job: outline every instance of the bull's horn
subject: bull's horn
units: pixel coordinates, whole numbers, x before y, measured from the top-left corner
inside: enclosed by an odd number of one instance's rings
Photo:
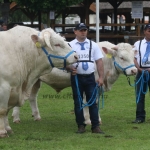
[[[45,42],[48,47],[52,50],[53,50],[50,44],[50,33],[48,32],[44,32],[44,36],[43,34]]]
[[[117,50],[118,50],[118,47],[117,46],[110,49]]]

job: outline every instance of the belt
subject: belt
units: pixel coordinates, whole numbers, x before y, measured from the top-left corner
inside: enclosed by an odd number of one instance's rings
[[[95,74],[94,73],[94,72],[90,74],[76,74],[79,76],[84,77],[88,77]]]

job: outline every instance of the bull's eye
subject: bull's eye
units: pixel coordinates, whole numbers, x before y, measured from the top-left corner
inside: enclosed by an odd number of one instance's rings
[[[60,44],[55,44],[55,46],[60,46]]]
[[[122,57],[119,58],[124,61],[124,58]]]

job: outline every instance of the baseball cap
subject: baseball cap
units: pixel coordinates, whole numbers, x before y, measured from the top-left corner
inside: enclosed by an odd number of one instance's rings
[[[146,24],[148,25],[145,25],[144,30],[150,29],[150,24]]]
[[[74,29],[75,30],[79,30],[86,29],[87,31],[87,26],[83,23],[79,23],[79,25],[78,23]]]

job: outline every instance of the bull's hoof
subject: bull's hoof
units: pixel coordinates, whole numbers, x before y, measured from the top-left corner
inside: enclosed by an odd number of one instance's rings
[[[37,118],[35,119],[33,120],[35,121],[41,121],[41,118]]]
[[[9,137],[7,133],[3,134],[0,134],[0,138],[5,138]]]
[[[91,125],[91,121],[90,120],[86,120],[84,123],[87,125]]]
[[[7,133],[9,134],[13,134],[15,133],[11,130],[7,130]]]
[[[18,124],[22,121],[18,120],[13,121],[14,123]]]
[[[41,119],[41,115],[40,117],[39,113],[35,113],[35,115],[32,114],[32,117],[34,117],[34,121],[40,121]]]

